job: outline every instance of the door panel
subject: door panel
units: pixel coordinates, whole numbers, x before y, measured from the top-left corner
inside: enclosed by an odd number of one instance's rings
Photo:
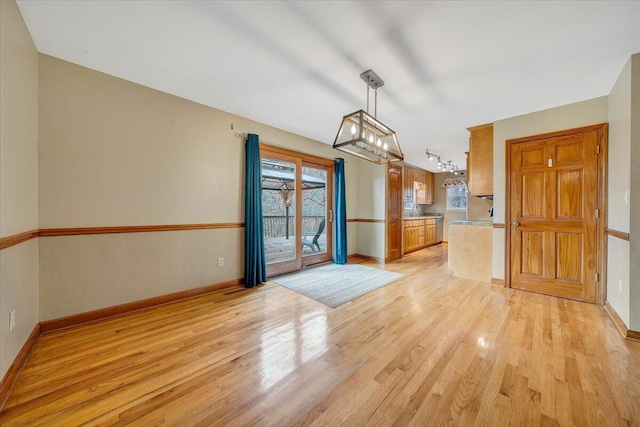
[[[331,167],[306,162],[302,162],[302,213],[301,217],[302,223],[302,266],[330,261],[332,257],[332,217],[331,204],[332,196]]]
[[[522,273],[531,276],[535,276],[542,277],[543,271],[543,262],[544,246],[543,242],[544,237],[542,232],[522,231]]]
[[[556,259],[557,264],[556,269],[556,279],[565,280],[576,282],[580,282],[583,276],[582,267],[579,257],[574,256],[577,253],[582,253],[582,235],[578,233],[556,233],[556,250],[557,254]]]
[[[582,189],[584,188],[582,176],[582,170],[558,171],[556,177],[557,191],[557,201],[556,203],[558,207],[557,218],[581,219],[583,216],[583,198]]]
[[[535,172],[533,173],[522,173],[521,179],[522,185],[522,216],[525,217],[532,218],[536,217],[540,218],[544,217],[545,177],[544,173]]]
[[[388,212],[387,216],[388,220],[387,227],[387,247],[388,261],[392,261],[401,258],[402,254],[402,199],[403,193],[402,176],[403,172],[400,167],[393,165],[389,165],[388,172]]]
[[[284,271],[290,271],[296,269],[298,264],[298,236],[296,232],[297,214],[298,210],[296,192],[298,184],[297,173],[298,168],[295,159],[284,156],[263,154],[261,163],[262,173],[263,231],[264,235],[265,255],[268,275],[278,274]]]
[[[558,137],[544,137],[510,144],[511,179],[510,244],[510,280],[513,287],[591,302],[595,302],[598,257],[596,236],[598,231],[596,213],[598,206],[598,130],[582,131],[577,129],[577,133]]]

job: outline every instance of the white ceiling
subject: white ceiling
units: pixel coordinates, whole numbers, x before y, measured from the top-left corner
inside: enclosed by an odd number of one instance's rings
[[[366,106],[366,85],[358,75],[371,67],[386,83],[379,91],[378,118],[396,131],[407,162],[436,171],[424,154],[425,148],[463,167],[468,146],[468,127],[560,105],[607,95],[629,56],[640,51],[640,1],[567,2],[465,1],[452,2],[344,1],[17,1],[39,52],[331,144],[343,116]]]

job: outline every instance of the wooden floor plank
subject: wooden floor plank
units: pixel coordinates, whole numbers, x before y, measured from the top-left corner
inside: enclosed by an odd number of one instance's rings
[[[37,343],[0,416],[1,426],[103,425],[107,426],[214,425],[397,425],[544,425],[640,425],[640,343],[622,340],[608,317],[597,306],[495,286],[474,280],[452,277],[446,267],[447,246],[443,245],[420,250],[396,262],[378,265],[367,260],[353,260],[364,265],[402,273],[405,277],[333,310],[274,283],[230,295],[220,292],[145,310],[137,313],[45,335]]]

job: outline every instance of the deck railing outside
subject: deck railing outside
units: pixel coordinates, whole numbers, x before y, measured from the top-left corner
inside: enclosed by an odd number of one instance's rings
[[[264,233],[264,238],[282,237],[287,235],[286,230],[286,216],[263,215]],[[313,233],[317,232],[320,223],[325,216],[303,216],[302,220],[302,233]],[[295,236],[295,216],[289,216],[289,236]]]

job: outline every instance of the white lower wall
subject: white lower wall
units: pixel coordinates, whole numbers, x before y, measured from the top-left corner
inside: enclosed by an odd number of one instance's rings
[[[26,341],[39,321],[38,310],[39,301],[38,282],[38,239],[32,239],[26,242],[4,249],[0,253],[0,309],[1,316],[0,321],[0,378],[5,374]],[[14,330],[9,333],[9,314],[11,310],[15,310],[16,321]]]
[[[208,285],[243,278],[243,228],[113,234],[49,237],[40,237],[40,301],[40,315],[42,321]],[[225,257],[225,267],[217,267],[217,257]]]
[[[357,223],[351,222],[347,222],[347,251],[348,255],[356,254],[357,244]],[[335,243],[335,238],[334,241]]]
[[[384,223],[357,222],[357,235],[356,254],[365,255],[383,259],[385,258],[386,246],[385,230],[386,228]]]
[[[612,236],[608,236],[607,243],[607,290],[606,299],[615,310],[628,327],[630,324],[630,306],[629,302],[630,298],[630,256],[630,247],[629,242]]]

